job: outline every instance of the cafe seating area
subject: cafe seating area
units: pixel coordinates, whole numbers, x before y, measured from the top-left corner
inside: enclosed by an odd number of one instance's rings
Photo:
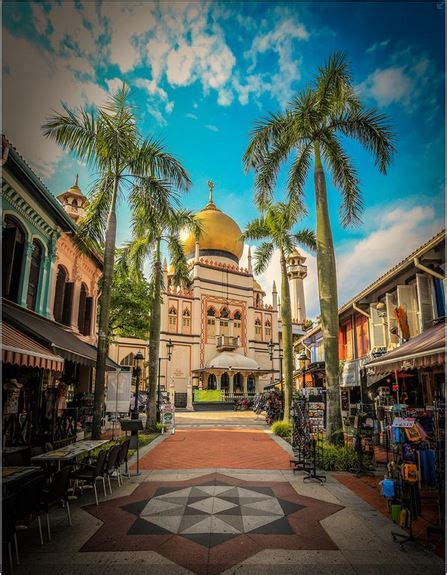
[[[3,552],[5,572],[13,574],[20,562],[21,536],[25,530],[28,538],[35,535],[35,540],[42,546],[51,544],[53,531],[52,514],[59,516],[62,509],[65,514],[67,526],[72,526],[70,505],[89,503],[88,490],[93,489],[96,506],[101,496],[96,486],[99,480],[104,498],[113,494],[112,485],[115,480],[118,487],[123,485],[125,476],[129,477],[128,462],[130,438],[124,438],[119,444],[108,440],[92,440],[80,441],[55,449],[50,443],[40,448],[6,448],[3,453],[2,482],[3,516]]]

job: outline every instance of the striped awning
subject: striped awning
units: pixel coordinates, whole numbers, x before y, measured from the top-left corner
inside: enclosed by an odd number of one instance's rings
[[[445,362],[445,322],[440,320],[437,324],[393,350],[365,364],[365,366],[368,377],[377,375],[390,373],[396,370],[401,371],[442,366]]]
[[[2,363],[28,367],[36,367],[50,370],[58,372],[62,372],[64,367],[64,358],[54,354],[48,349],[26,335],[16,328],[2,321]]]

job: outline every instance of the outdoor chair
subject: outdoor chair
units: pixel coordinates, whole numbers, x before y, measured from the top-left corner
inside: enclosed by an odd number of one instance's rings
[[[18,546],[16,528],[16,509],[17,499],[16,495],[11,495],[3,499],[2,504],[2,539],[3,543],[7,544],[10,571],[12,574],[14,570],[13,565],[12,543],[14,545],[17,565],[20,565]]]
[[[121,485],[120,480],[120,476],[116,469],[116,464],[117,460],[121,447],[120,445],[114,445],[109,451],[107,460],[105,468],[105,472],[107,476],[109,486],[110,494],[112,494],[111,482],[111,478],[116,477],[119,485]]]
[[[128,454],[130,443],[130,439],[131,438],[127,439],[121,444],[119,453],[117,458],[116,467],[122,484],[122,474],[121,469],[124,464],[125,468],[128,477],[130,477],[128,466]]]
[[[46,512],[48,537],[51,541],[51,534],[49,512],[51,507],[57,504],[62,500],[64,503],[67,515],[68,523],[70,526],[72,525],[68,497],[69,477],[71,468],[67,466],[54,474],[49,488],[42,491],[41,502],[41,510]]]
[[[106,496],[105,471],[107,453],[106,449],[99,452],[95,464],[83,464],[71,474],[71,477],[77,481],[75,482],[82,481],[93,486],[94,489],[96,505],[98,505],[98,499],[96,483],[98,479],[102,479],[103,484],[104,496]]]
[[[21,496],[17,503],[17,514],[16,518],[18,522],[25,520],[31,520],[31,523],[35,517],[37,517],[39,530],[40,540],[41,545],[43,545],[43,538],[41,520],[41,507],[40,502],[46,479],[44,473],[23,485],[20,490]]]

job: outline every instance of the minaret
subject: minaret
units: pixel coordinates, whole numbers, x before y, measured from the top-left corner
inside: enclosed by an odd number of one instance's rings
[[[78,185],[78,174],[76,176],[74,184],[65,192],[57,196],[57,198],[62,205],[64,209],[76,223],[85,215],[86,209],[89,203],[86,197],[82,193]]]
[[[278,309],[278,303],[277,292],[276,283],[277,282],[273,281],[272,292],[272,304],[273,310],[277,311]]]
[[[251,247],[252,246],[249,246],[248,251],[248,272],[249,274],[253,274],[252,264]]]
[[[303,265],[307,258],[303,257],[296,249],[287,257],[287,273],[291,290],[291,298],[292,318],[299,323],[304,323],[306,319],[305,301],[303,281],[306,276],[307,278],[307,266]]]

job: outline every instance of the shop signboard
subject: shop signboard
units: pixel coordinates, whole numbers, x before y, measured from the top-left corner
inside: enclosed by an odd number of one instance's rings
[[[163,426],[162,433],[164,432],[164,429],[171,429],[172,434],[175,432],[175,408],[171,403],[167,403],[162,406],[161,413],[161,422]]]
[[[130,407],[132,372],[121,370],[120,371],[106,372],[107,384],[106,407],[106,412],[111,413],[128,413]]]
[[[409,418],[395,417],[392,424],[392,427],[401,428],[411,428],[413,427],[415,422],[415,418]]]

